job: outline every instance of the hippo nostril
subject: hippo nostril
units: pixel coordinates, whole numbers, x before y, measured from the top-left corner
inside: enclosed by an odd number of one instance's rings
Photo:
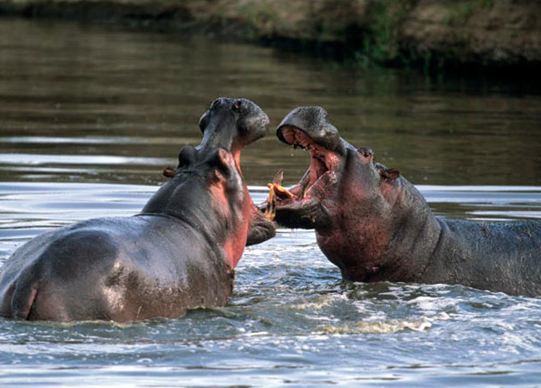
[[[367,158],[369,157],[373,157],[373,151],[371,148],[365,147],[360,147],[362,148],[358,148],[357,151],[359,153],[363,156]]]
[[[242,105],[242,101],[241,100],[237,100],[233,103],[232,108],[232,110],[235,112],[239,113],[241,109]]]

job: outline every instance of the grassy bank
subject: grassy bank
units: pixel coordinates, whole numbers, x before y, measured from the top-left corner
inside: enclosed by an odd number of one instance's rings
[[[541,62],[541,2],[520,0],[311,0],[67,0],[0,0],[0,15],[14,15],[28,17],[53,17],[166,31],[186,32],[193,31],[219,35],[228,39],[239,39],[304,50],[320,54],[330,54],[366,65],[416,66],[427,70],[437,68],[471,66],[489,69],[508,68],[537,68]]]

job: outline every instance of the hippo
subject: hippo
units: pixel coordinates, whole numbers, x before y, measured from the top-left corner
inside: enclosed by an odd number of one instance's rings
[[[512,295],[541,296],[541,221],[483,222],[442,218],[434,215],[420,192],[397,171],[375,162],[372,150],[366,147],[356,148],[340,137],[339,132],[329,121],[327,113],[322,107],[297,107],[290,112],[277,127],[277,136],[283,143],[304,149],[310,153],[310,166],[298,184],[286,190],[275,183],[270,185],[275,202],[272,206],[276,221],[284,227],[315,229],[318,246],[328,259],[340,269],[343,279],[351,281],[368,282],[386,281],[399,282],[460,284],[474,288],[506,293]]]
[[[201,117],[199,125],[204,137],[198,146],[185,146],[180,150],[177,169],[169,169],[170,179],[152,196],[140,213],[130,217],[95,218],[49,232],[36,237],[16,250],[1,268],[0,281],[0,315],[9,319],[57,321],[106,320],[124,322],[162,317],[171,318],[181,317],[187,310],[202,307],[224,306],[232,292],[235,268],[246,245],[256,244],[274,236],[276,228],[254,206],[241,172],[240,155],[242,148],[264,136],[269,123],[268,116],[252,101],[245,99],[218,98]]]

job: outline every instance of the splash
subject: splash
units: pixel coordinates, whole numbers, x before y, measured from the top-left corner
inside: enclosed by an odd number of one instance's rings
[[[420,332],[430,329],[432,325],[430,322],[423,320],[419,321],[399,321],[377,322],[358,322],[353,324],[337,325],[326,325],[321,327],[322,333],[327,334],[390,334],[408,330]]]

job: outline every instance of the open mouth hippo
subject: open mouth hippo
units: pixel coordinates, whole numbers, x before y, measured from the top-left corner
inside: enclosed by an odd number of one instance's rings
[[[277,127],[277,136],[284,143],[307,150],[310,154],[310,166],[300,182],[288,191],[276,183],[271,185],[273,202],[268,204],[278,223],[287,227],[315,229],[318,245],[329,260],[340,268],[343,278],[347,280],[368,282],[384,281],[461,284],[481,289],[533,296],[541,295],[541,221],[479,222],[445,219],[434,216],[424,198],[410,182],[400,176],[399,172],[374,162],[372,150],[365,148],[356,148],[340,137],[337,129],[328,121],[327,112],[319,107],[299,107],[288,114]]]
[[[267,115],[254,103],[245,99],[220,98],[214,101],[199,123],[204,136],[199,146],[184,146],[180,152],[178,167],[167,174],[171,177],[150,199],[140,214],[130,217],[98,218],[82,222],[38,236],[16,250],[0,271],[0,315],[11,318],[54,321],[95,320],[131,321],[159,317],[179,317],[192,308],[224,305],[232,292],[235,268],[246,245],[261,242],[275,235],[274,226],[261,215],[254,205],[243,180],[240,164],[240,155],[242,148],[264,136],[269,122]]]

